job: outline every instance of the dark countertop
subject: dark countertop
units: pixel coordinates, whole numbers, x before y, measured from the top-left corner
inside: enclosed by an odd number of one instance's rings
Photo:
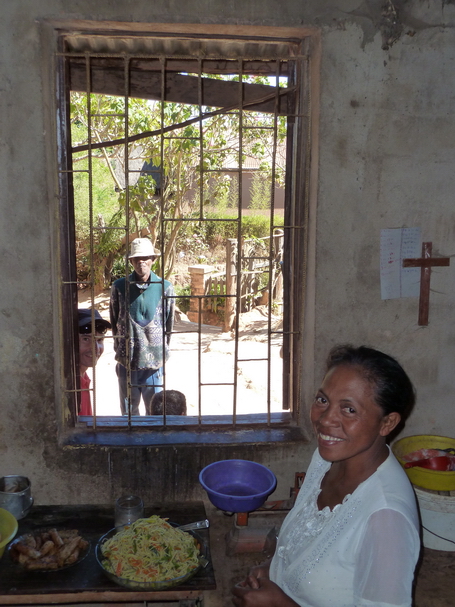
[[[8,547],[0,561],[0,604],[37,604],[49,601],[53,603],[80,602],[177,600],[201,597],[203,590],[212,590],[216,588],[214,572],[210,556],[209,529],[197,530],[198,536],[204,541],[206,548],[205,555],[209,560],[209,564],[183,584],[169,590],[140,592],[129,590],[118,585],[108,579],[98,564],[95,557],[95,546],[100,537],[114,527],[114,504],[96,506],[88,505],[66,506],[34,506],[26,517],[20,521],[17,537],[27,532],[49,527],[77,529],[83,537],[92,543],[86,559],[62,571],[36,572],[27,571],[11,560]],[[179,505],[145,507],[145,516],[156,514],[178,524],[183,524],[206,519],[206,514],[203,502],[189,502]]]

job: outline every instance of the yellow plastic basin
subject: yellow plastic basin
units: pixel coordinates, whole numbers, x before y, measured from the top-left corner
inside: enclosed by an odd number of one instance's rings
[[[415,451],[422,449],[446,449],[451,448],[455,449],[455,438],[433,435],[415,435],[413,436],[405,437],[395,442],[392,446],[392,451],[403,466],[406,462],[403,457]],[[416,466],[404,470],[412,483],[419,487],[435,491],[455,491],[455,471],[437,471]]]
[[[8,511],[0,507],[0,533],[1,537],[0,542],[0,559],[4,552],[6,546],[15,536],[17,532],[18,528],[18,523],[15,517]]]

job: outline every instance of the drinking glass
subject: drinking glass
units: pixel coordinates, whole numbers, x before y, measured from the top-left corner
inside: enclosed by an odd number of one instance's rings
[[[122,496],[117,499],[115,505],[115,527],[117,528],[127,524],[130,524],[140,518],[144,518],[144,506],[143,501],[140,497],[132,495],[125,496]]]

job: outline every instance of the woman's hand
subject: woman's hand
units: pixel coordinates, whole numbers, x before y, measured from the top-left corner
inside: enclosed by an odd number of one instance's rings
[[[262,578],[269,579],[269,571],[270,567],[271,559],[267,561],[251,568],[246,579],[247,584],[253,588],[258,588],[259,586],[257,579]]]
[[[232,600],[236,607],[295,607],[298,605],[280,589],[278,585],[266,578],[260,577],[256,578],[250,574],[246,580],[236,585],[232,590],[233,597]],[[251,581],[255,586],[250,585]]]

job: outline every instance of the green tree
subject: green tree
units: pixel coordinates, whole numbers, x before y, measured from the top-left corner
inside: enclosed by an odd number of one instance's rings
[[[268,178],[268,175],[261,171],[258,171],[253,174],[250,190],[251,198],[249,208],[254,209],[269,209],[271,205],[271,179]]]
[[[239,114],[235,112],[220,114],[213,108],[203,107],[204,119],[199,119],[199,109],[195,106],[178,103],[165,103],[129,98],[127,108],[123,98],[95,94],[71,93],[71,114],[75,171],[89,170],[90,174],[84,186],[88,191],[83,192],[81,183],[75,189],[76,207],[87,207],[87,199],[92,203],[92,225],[102,214],[105,230],[99,229],[93,243],[91,257],[97,264],[107,268],[107,275],[95,277],[97,282],[107,281],[116,258],[124,253],[126,244],[124,227],[128,222],[130,234],[150,237],[164,253],[165,267],[160,269],[168,277],[175,263],[177,237],[184,223],[191,217],[196,222],[204,216],[206,206],[230,206],[237,197],[237,180],[227,179],[222,170],[228,162],[241,165],[247,157],[254,157],[266,167],[271,154],[270,139],[272,117],[254,112]],[[86,251],[87,212],[84,221],[80,222],[82,212],[77,214],[77,230],[82,249]],[[152,175],[139,177],[142,162],[150,162],[156,171]],[[280,119],[279,140],[285,137],[285,123]],[[157,176],[159,172],[161,188],[157,190]],[[127,184],[121,174],[127,174]],[[127,162],[129,171],[124,171]]]

